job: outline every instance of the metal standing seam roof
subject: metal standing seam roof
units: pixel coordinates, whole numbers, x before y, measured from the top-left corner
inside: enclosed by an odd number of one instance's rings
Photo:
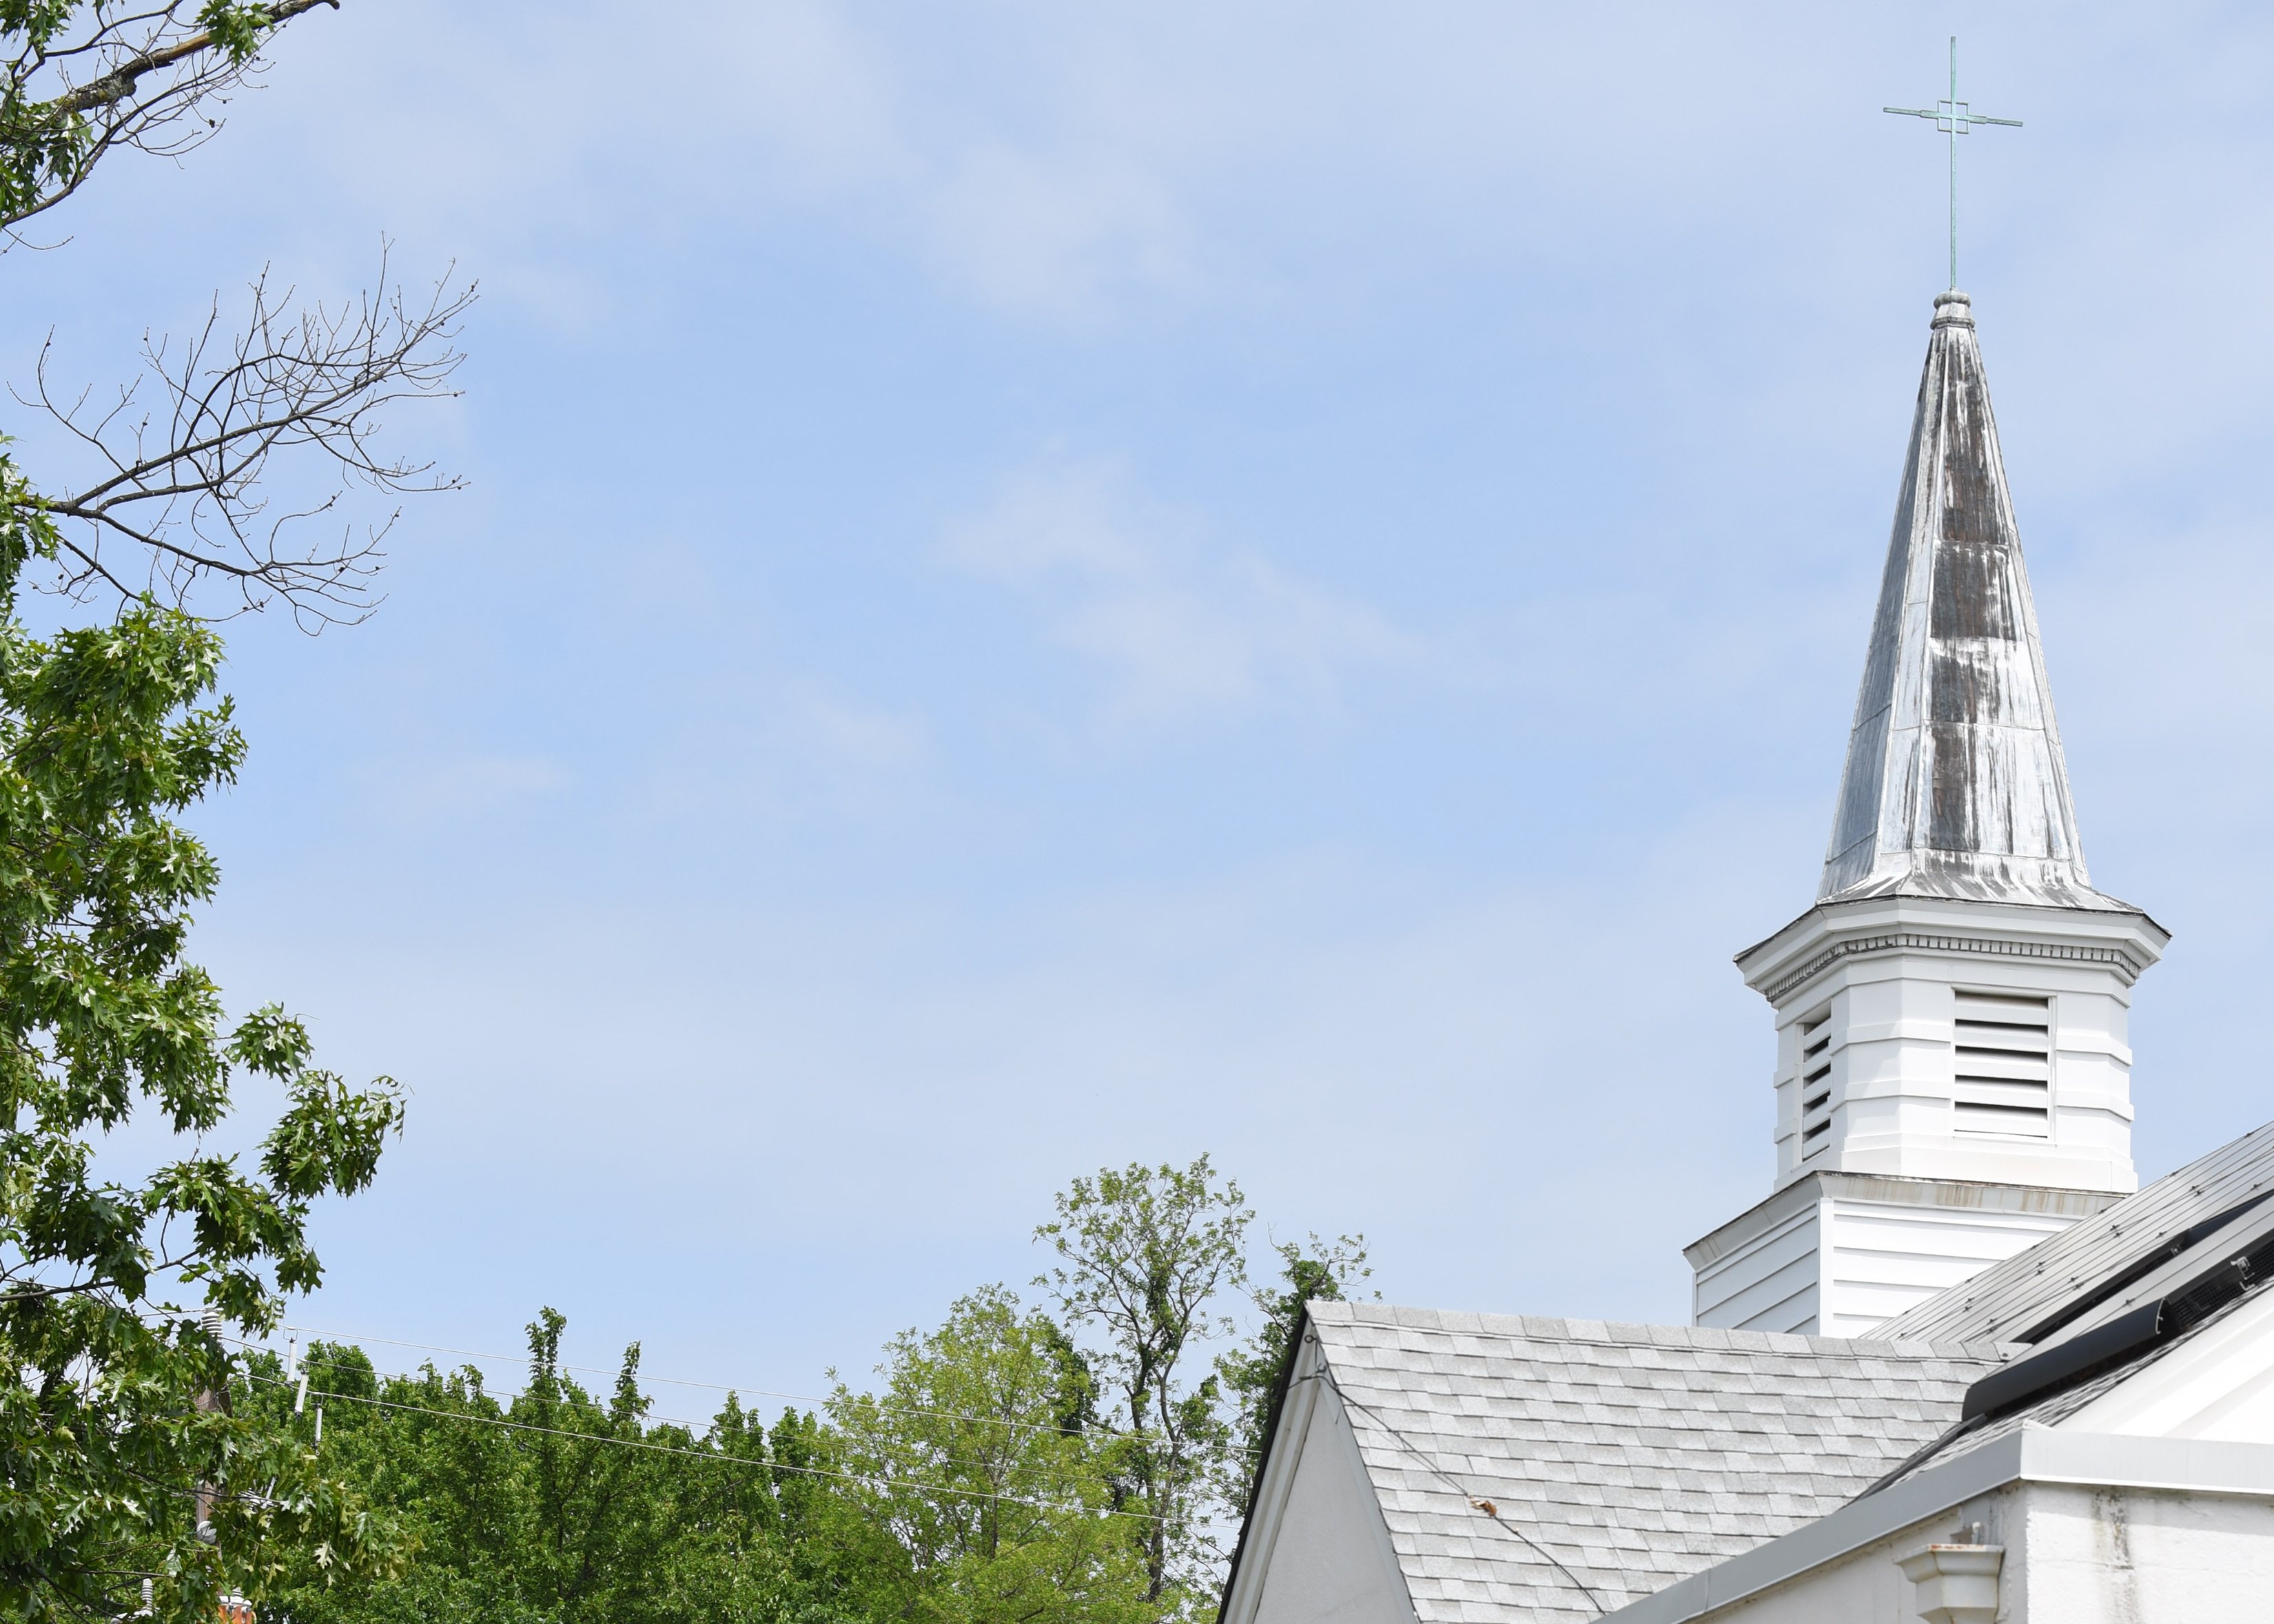
[[[1979,1426],[1955,1428],[1909,1459],[1887,1482],[1900,1481],[1985,1446],[2027,1425],[2055,1426],[2157,1362],[2175,1353],[2263,1295],[2270,1286],[2263,1282],[2178,1335],[2150,1344],[2081,1380],[2052,1388],[2041,1396],[1999,1414]]]
[[[2087,875],[2029,584],[1968,297],[1954,289],[1938,297],[1904,472],[1818,901],[1901,895],[1969,898],[2136,912],[2093,889]]]
[[[1876,1328],[1877,1336],[1951,1341],[2010,1340],[2175,1240],[2191,1227],[2274,1189],[2274,1123],[2237,1139],[2095,1214],[1916,1305]]]
[[[1583,1583],[1607,1612],[1833,1511],[1955,1423],[1966,1387],[2000,1363],[2004,1351],[1992,1345],[1943,1345],[1429,1311],[1318,1301],[1309,1307],[1328,1380],[1342,1397],[1420,1623],[1593,1618]]]

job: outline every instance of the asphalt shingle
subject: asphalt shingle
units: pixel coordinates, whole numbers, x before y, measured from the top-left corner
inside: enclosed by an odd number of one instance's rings
[[[1313,1303],[1310,1312],[1331,1383],[1344,1398],[1421,1624],[1499,1624],[1595,1616],[1581,1585],[1612,1609],[1834,1510],[1954,1423],[1966,1387],[2000,1363],[2000,1350],[1987,1343],[1882,1342],[1577,1320],[1458,1314],[1363,1304]]]

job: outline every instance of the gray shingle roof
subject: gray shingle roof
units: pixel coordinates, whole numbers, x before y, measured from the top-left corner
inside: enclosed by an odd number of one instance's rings
[[[2169,1244],[2192,1226],[2274,1188],[2274,1123],[2227,1144],[2097,1214],[1916,1306],[1878,1327],[1879,1336],[1947,1341],[2013,1338],[2074,1299]]]
[[[1595,1610],[1544,1550],[1612,1609],[1833,1510],[1954,1422],[1966,1386],[2000,1362],[1999,1349],[1462,1313],[1325,1302],[1309,1305],[1329,1380],[1344,1398],[1421,1624],[1593,1618]],[[1497,1519],[1471,1502],[1492,1501]]]

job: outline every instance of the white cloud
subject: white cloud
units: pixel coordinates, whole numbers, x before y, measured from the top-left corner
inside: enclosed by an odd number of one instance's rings
[[[388,772],[380,798],[395,822],[415,825],[475,820],[487,816],[516,801],[565,787],[569,779],[559,764],[541,757],[514,756],[468,756],[411,763]]]
[[[1013,308],[1072,317],[1092,311],[1102,291],[1129,282],[1163,288],[1190,288],[1201,282],[1183,212],[1163,177],[1126,158],[1103,154],[1044,155],[992,141],[968,153],[928,187],[922,203],[935,257],[992,302]]]
[[[1145,508],[1109,466],[1091,463],[1021,472],[989,511],[951,528],[946,554],[957,566],[1019,588],[1041,607],[1053,641],[1101,663],[1113,677],[1112,713],[1122,719],[1157,721],[1329,703],[1352,666],[1412,664],[1424,657],[1423,645],[1368,606],[1306,584],[1252,551],[1210,552],[1189,522]]]
[[[930,759],[929,740],[921,718],[877,708],[843,696],[812,679],[795,679],[765,692],[748,709],[733,701],[704,716],[687,748],[668,753],[669,766],[647,785],[647,808],[651,816],[712,819],[732,813],[752,815],[775,825],[845,816],[867,821],[891,820],[921,803],[914,792]]]
[[[406,0],[382,23],[326,19],[295,27],[290,66],[262,104],[238,116],[365,132],[307,154],[328,170],[296,198],[347,180],[360,218],[377,202],[396,228],[464,247],[515,294],[571,320],[585,301],[559,283],[561,238],[621,231],[631,199],[647,244],[720,213],[811,208],[829,225],[870,233],[994,306],[1051,320],[1091,315],[1134,289],[1205,296],[1245,285],[1275,256],[1269,223],[1306,215],[1338,241],[1355,223],[1374,231],[1407,200],[1518,184],[1554,199],[1624,191],[1643,207],[1691,205],[1693,179],[1740,139],[1726,117],[1701,124],[1655,73],[1633,74],[1608,109],[1600,80],[1539,72],[1542,54],[1571,48],[1553,19],[1469,4],[1423,20],[1353,9],[1018,5],[930,15],[867,12],[802,0],[695,0],[667,30],[628,27],[619,11],[593,5],[464,7]],[[1665,11],[1630,44],[1720,104],[1712,57],[1758,57],[1760,43],[1728,40]],[[1521,210],[1528,232],[1565,234],[1556,210]],[[1497,209],[1463,214],[1495,231]]]
[[[1133,291],[1214,299],[1314,282],[1322,265],[1366,262],[1400,240],[1489,242],[1552,258],[1743,250],[1768,288],[1851,290],[1847,273],[1914,241],[1931,267],[1937,171],[1931,151],[1875,109],[1932,75],[1940,31],[1886,8],[1833,28],[1788,5],[1519,7],[1464,0],[1420,11],[1287,4],[859,8],[802,0],[689,0],[659,29],[586,0],[498,0],[480,7],[402,0],[297,22],[279,44],[272,89],[230,109],[247,128],[198,161],[242,166],[237,184],[289,211],[297,234],[332,207],[464,257],[500,289],[574,321],[593,297],[559,285],[564,259],[595,284],[612,276],[618,251],[670,266],[684,233],[772,214],[799,236],[850,230],[998,307],[1053,320],[1128,305]],[[2013,143],[1981,168],[1981,211],[2021,210],[2045,261],[2116,264],[2120,286],[2181,277],[2216,306],[2220,324],[2250,323],[2247,272],[2265,227],[2248,208],[2230,244],[2191,242],[2257,160],[2236,131],[2262,124],[2263,28],[2240,15],[2197,30],[2162,29],[2144,9],[2100,6],[2050,28],[2026,11],[1980,19],[1973,49],[2009,105],[2065,133],[2056,146]],[[2167,129],[2142,123],[2158,87],[2204,113]],[[2110,73],[2149,74],[2128,111],[2106,112]]]
[[[920,725],[912,718],[859,706],[832,695],[809,681],[793,684],[782,705],[779,731],[800,752],[840,776],[899,774],[921,765],[925,756],[924,735]]]

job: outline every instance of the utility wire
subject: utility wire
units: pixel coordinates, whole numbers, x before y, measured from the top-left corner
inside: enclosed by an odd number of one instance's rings
[[[880,1487],[888,1491],[960,1496],[1048,1511],[1066,1511],[1066,1506],[992,1492],[907,1483],[892,1478],[793,1465],[772,1461],[539,1425],[462,1411],[448,1411],[359,1395],[310,1389],[309,1396],[443,1419],[469,1422],[501,1430],[557,1437],[579,1441],[833,1479]],[[1153,1515],[1101,1507],[1089,1513],[1151,1522],[1163,1521]],[[296,1385],[279,1378],[253,1375],[252,1380],[289,1388]]]
[[[677,1426],[698,1435],[715,1424],[655,1414],[644,1410],[638,1417],[641,1425]],[[531,1390],[489,1387],[486,1382],[478,1390],[485,1397],[515,1399],[532,1396]],[[385,1382],[420,1383],[427,1378],[421,1372],[395,1372],[373,1371],[375,1380]],[[983,1472],[987,1469],[983,1463],[951,1455],[942,1457],[942,1464]],[[249,1350],[264,1346],[246,1339],[225,1335],[222,1338]],[[1059,1435],[1079,1437],[1079,1433],[1064,1432],[1063,1429],[1049,1429]],[[579,1432],[572,1435],[582,1437],[595,1435]],[[257,1377],[260,1380],[272,1381],[275,1379]],[[311,1396],[322,1396],[311,1388]],[[595,1409],[603,1408],[594,1400]],[[285,1385],[294,1385],[289,1379]],[[358,1402],[351,1395],[349,1402]],[[1013,1424],[1021,1425],[1037,1424]]]
[[[1428,1471],[1543,1558],[1587,1598],[1600,1618],[1608,1614],[1597,1593],[1548,1549],[1501,1514],[1495,1500],[1472,1495],[1469,1488],[1438,1465],[1434,1453],[1421,1448],[1374,1409],[1352,1398],[1338,1383],[1331,1368],[1322,1361],[1316,1374],[1323,1379],[1345,1406],[1367,1417],[1421,1462]]]
[[[524,1365],[532,1361],[530,1354],[506,1355],[475,1351],[378,1336],[358,1336],[297,1325],[282,1325],[278,1328],[342,1344],[372,1343],[472,1359]],[[835,1397],[652,1375],[642,1370],[637,1378],[644,1382],[826,1405],[836,1402]],[[870,1400],[880,1412],[958,1420],[1014,1429],[1063,1432],[1066,1429],[1050,1423],[1030,1422],[941,1410],[878,1403]],[[614,1378],[621,1371],[561,1363],[555,1369]],[[1135,1435],[1098,1422],[1083,1429],[1123,1439]]]

